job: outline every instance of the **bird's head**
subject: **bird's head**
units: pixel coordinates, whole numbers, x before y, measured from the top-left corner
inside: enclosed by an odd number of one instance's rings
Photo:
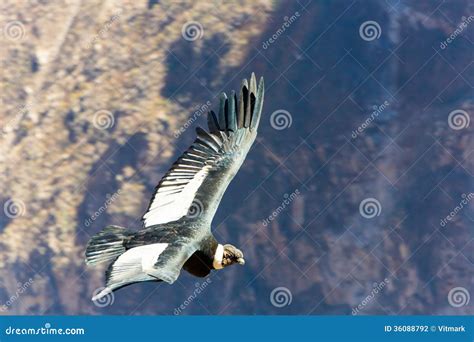
[[[238,249],[234,246],[229,244],[225,244],[227,245],[224,245],[224,250],[222,263],[224,267],[227,266],[237,263],[244,266],[245,262],[244,257],[242,251]]]
[[[234,246],[230,244],[224,245],[219,245],[216,251],[216,256],[214,260],[214,267],[217,269],[223,268],[231,265],[236,264],[244,265],[245,263],[244,257],[242,251],[238,249]]]

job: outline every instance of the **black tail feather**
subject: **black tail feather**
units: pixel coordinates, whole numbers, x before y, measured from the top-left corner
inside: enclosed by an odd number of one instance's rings
[[[91,265],[115,259],[120,255],[125,252],[124,240],[133,234],[133,233],[122,227],[116,226],[108,226],[91,238],[86,248],[85,257],[86,255],[86,264]]]

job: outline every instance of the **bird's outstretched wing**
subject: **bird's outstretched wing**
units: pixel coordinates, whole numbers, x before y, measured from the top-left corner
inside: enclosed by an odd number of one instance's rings
[[[145,227],[149,227],[182,219],[191,220],[201,220],[210,224],[225,191],[230,182],[238,171],[255,139],[262,110],[264,95],[264,83],[261,77],[258,87],[253,73],[249,82],[244,78],[238,97],[233,91],[228,98],[224,92],[220,99],[220,106],[217,116],[212,110],[208,115],[208,122],[209,132],[197,127],[197,138],[188,150],[175,162],[171,168],[159,182],[148,209],[143,218]]]
[[[196,250],[193,243],[185,243],[178,241],[174,241],[169,243],[157,243],[142,245],[129,249],[118,257],[109,267],[106,272],[106,287],[92,299],[96,300],[106,295],[112,291],[137,282],[152,281],[164,281],[170,284],[174,283],[178,277],[183,266],[186,261]]]

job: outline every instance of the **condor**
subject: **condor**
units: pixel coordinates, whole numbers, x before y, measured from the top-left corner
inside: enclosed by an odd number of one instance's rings
[[[183,268],[195,276],[205,277],[213,270],[217,270],[235,264],[243,265],[245,261],[242,252],[232,245],[219,243],[213,235],[211,229],[211,224],[224,192],[242,164],[256,137],[262,110],[264,95],[264,81],[261,77],[258,87],[253,72],[249,82],[244,79],[238,97],[233,91],[228,98],[224,92],[221,96],[219,110],[217,115],[212,111],[208,113],[208,132],[197,127],[197,137],[194,142],[171,167],[158,184],[147,211],[143,217],[144,228],[136,232],[117,226],[109,226],[91,238],[86,248],[86,264],[93,265],[104,262],[110,262],[106,275],[106,287],[91,300],[97,300],[115,290],[134,283],[149,281],[164,281],[170,284],[175,282]]]

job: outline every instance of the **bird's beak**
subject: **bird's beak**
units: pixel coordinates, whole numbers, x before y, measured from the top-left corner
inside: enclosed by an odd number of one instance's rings
[[[238,258],[237,261],[238,264],[243,265],[245,264],[245,260],[242,258]]]

